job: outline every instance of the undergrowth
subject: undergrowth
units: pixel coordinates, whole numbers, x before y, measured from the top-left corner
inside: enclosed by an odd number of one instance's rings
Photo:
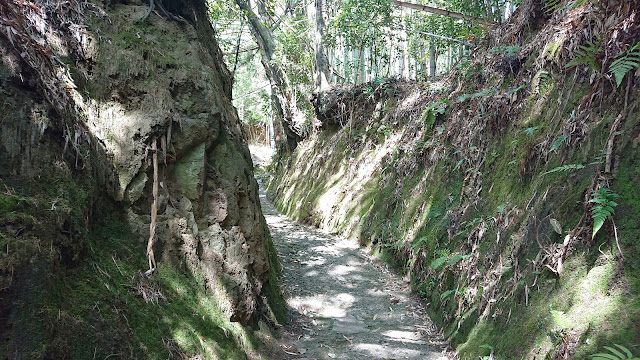
[[[229,321],[200,279],[195,278],[183,265],[163,262],[152,278],[143,275],[146,263],[144,256],[145,244],[130,232],[125,220],[112,213],[106,216],[99,227],[85,235],[90,255],[74,267],[55,267],[56,274],[48,282],[22,284],[28,291],[18,290],[16,301],[20,304],[26,301],[24,297],[34,291],[41,295],[28,301],[32,306],[15,305],[22,312],[15,331],[24,330],[22,323],[29,323],[28,319],[39,319],[30,323],[41,325],[31,331],[31,338],[41,343],[25,343],[22,350],[29,349],[32,357],[91,359],[111,357],[145,359],[187,358],[195,356],[211,359],[246,359],[248,354],[256,354],[258,338],[254,332]]]

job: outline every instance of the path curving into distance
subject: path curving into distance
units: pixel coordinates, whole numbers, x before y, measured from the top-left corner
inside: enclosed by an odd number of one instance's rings
[[[428,317],[418,297],[411,293],[408,282],[388,269],[384,263],[366,253],[353,241],[324,233],[314,228],[296,223],[278,212],[267,198],[261,186],[260,196],[262,209],[278,252],[279,260],[283,268],[281,282],[290,313],[290,323],[286,334],[291,344],[284,345],[287,358],[305,360],[341,359],[346,360],[383,359],[387,360],[416,359],[448,359],[443,350],[447,345]]]

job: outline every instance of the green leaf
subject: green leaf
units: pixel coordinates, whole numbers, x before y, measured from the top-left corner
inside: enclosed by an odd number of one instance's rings
[[[625,75],[631,70],[636,68],[640,66],[640,42],[639,42],[627,50],[622,52],[617,55],[615,59],[611,64],[608,72],[613,75],[616,81],[617,88],[619,87],[624,79]]]
[[[425,243],[428,241],[427,237],[421,237],[413,241],[412,248],[415,250],[419,248]]]
[[[450,266],[454,266],[456,264],[461,260],[463,260],[468,258],[472,255],[471,254],[467,255],[455,254],[457,255],[454,255],[450,258],[449,258],[447,262]]]
[[[555,218],[550,218],[550,223],[555,232],[561,235],[562,235],[563,232],[562,227],[558,220],[554,219]]]
[[[600,353],[592,355],[592,360],[620,360],[620,359],[610,354],[603,353]]]
[[[460,159],[456,165],[453,170],[454,171],[459,168],[462,163],[463,163],[464,159]]]
[[[633,354],[628,349],[621,345],[617,344],[614,345],[626,353],[628,359],[632,359],[633,358]]]
[[[591,212],[593,223],[592,240],[603,225],[606,220],[615,213],[615,208],[618,204],[612,200],[620,196],[607,188],[603,187],[594,192],[589,202],[596,204],[591,208]]]
[[[448,257],[447,256],[443,256],[436,259],[430,265],[433,270],[437,270],[439,268],[443,265],[444,265],[447,260]]]
[[[548,14],[552,13],[559,8],[559,6],[561,2],[560,0],[544,0],[544,9]]]
[[[440,295],[441,300],[443,300],[450,295],[456,292],[454,291],[456,290],[448,290],[441,294],[441,297]]]
[[[564,68],[569,68],[575,66],[582,65],[586,65],[592,70],[600,72],[601,70],[601,65],[596,59],[596,55],[600,50],[601,45],[599,41],[596,43],[589,41],[586,46],[579,46],[579,49],[575,52],[574,57],[571,61],[570,60]]]
[[[582,169],[586,166],[579,164],[567,164],[569,165],[565,165],[557,167],[551,170],[544,173],[545,174],[554,173],[554,172],[571,170],[576,169]]]
[[[522,131],[526,134],[530,136],[532,136],[535,132],[535,131],[539,129],[539,126],[532,126],[534,127],[530,127]]]
[[[552,152],[560,147],[565,140],[570,136],[566,134],[564,135],[562,135],[555,140],[550,149],[549,152]]]
[[[518,87],[513,89],[509,91],[509,95],[511,95],[526,87],[526,85],[520,85],[522,86],[518,86]]]
[[[626,357],[619,351],[611,347],[605,346],[603,347],[608,350],[615,355],[620,359],[625,359]]]

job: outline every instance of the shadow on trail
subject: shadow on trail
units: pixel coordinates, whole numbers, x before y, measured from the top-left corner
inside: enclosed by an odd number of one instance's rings
[[[407,282],[389,271],[383,263],[363,252],[356,242],[327,234],[313,228],[294,222],[278,212],[266,198],[263,188],[260,194],[263,211],[277,249],[280,262],[283,268],[282,279],[285,296],[293,318],[289,331],[294,345],[286,352],[295,359],[447,359],[442,351],[446,344],[429,319],[418,298],[411,293]]]

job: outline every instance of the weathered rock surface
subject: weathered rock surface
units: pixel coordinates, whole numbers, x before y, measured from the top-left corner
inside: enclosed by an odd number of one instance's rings
[[[15,235],[15,227],[22,228],[20,235],[34,237],[64,237],[64,241],[53,240],[46,264],[67,265],[83,260],[88,250],[79,233],[97,223],[102,201],[112,202],[126,214],[141,243],[148,240],[153,185],[152,142],[157,140],[159,164],[157,235],[154,247],[159,268],[170,262],[185,265],[216,296],[225,312],[234,320],[249,323],[265,312],[264,289],[269,277],[268,234],[260,208],[257,186],[244,134],[231,101],[231,76],[223,65],[203,0],[191,0],[183,2],[164,1],[165,8],[180,19],[174,21],[153,12],[146,21],[139,21],[149,9],[143,1],[79,3],[74,1],[58,4],[39,0],[33,8],[12,0],[0,6],[3,15],[0,22],[7,31],[0,33],[0,100],[3,112],[0,130],[0,184],[12,201],[14,195],[53,194],[51,202],[37,206],[51,208],[52,215],[64,205],[68,212],[57,217],[59,224],[41,231],[24,225],[26,220],[7,221],[11,206],[0,209],[3,246],[5,237]],[[6,255],[0,263],[0,294],[14,294],[11,289],[23,286],[27,274],[22,271],[35,258],[43,259],[42,253],[26,247],[23,252],[10,259]],[[19,333],[15,307],[10,304],[11,297],[0,296],[0,321],[0,327]],[[20,343],[11,348],[20,352]]]

